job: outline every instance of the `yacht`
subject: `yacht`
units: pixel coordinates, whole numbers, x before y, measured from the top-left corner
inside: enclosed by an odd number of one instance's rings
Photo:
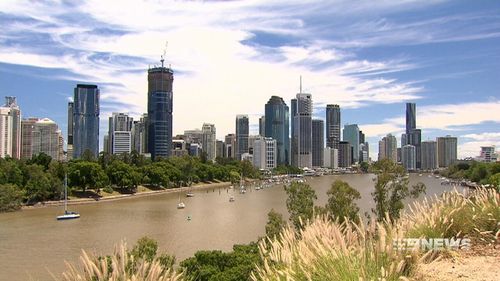
[[[62,220],[75,219],[80,218],[80,214],[76,212],[70,211],[68,211],[67,206],[67,174],[65,177],[65,181],[64,188],[65,186],[64,193],[64,198],[65,196],[64,204],[64,208],[65,210],[63,215],[61,215],[57,216],[57,220]]]

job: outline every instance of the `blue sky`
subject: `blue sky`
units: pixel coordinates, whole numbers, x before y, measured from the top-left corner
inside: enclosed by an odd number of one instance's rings
[[[258,118],[264,111],[264,105],[272,94],[282,96],[288,104],[299,90],[299,75],[303,77],[304,90],[312,94],[315,105],[314,115],[324,119],[324,106],[330,103],[340,104],[342,111],[342,123],[357,123],[369,138],[372,159],[376,157],[378,140],[387,133],[400,135],[404,129],[404,102],[417,102],[417,127],[422,128],[424,140],[448,134],[459,137],[459,157],[476,156],[481,145],[500,145],[500,1],[448,1],[442,0],[416,1],[266,1],[262,0],[240,1],[98,1],[12,1],[0,1],[0,96],[16,95],[24,117],[47,117],[56,121],[65,133],[67,126],[66,106],[76,83],[97,83],[101,90],[101,140],[107,128],[106,118],[113,112],[127,112],[136,117],[146,110],[147,68],[158,63],[167,41],[166,60],[175,71],[174,92],[174,133],[182,133],[185,129],[201,128],[203,122],[216,124],[218,139],[234,131],[235,114],[249,114],[253,131],[257,131]]]

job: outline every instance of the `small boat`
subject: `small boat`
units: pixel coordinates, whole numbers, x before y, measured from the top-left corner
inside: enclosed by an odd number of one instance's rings
[[[230,202],[234,202],[235,200],[233,196],[230,196],[229,201]]]
[[[194,193],[192,192],[188,192],[187,194],[186,192],[186,197],[194,197]]]
[[[180,193],[179,196],[179,203],[177,205],[177,209],[183,209],[187,206],[181,201],[180,197]]]
[[[63,215],[57,216],[57,220],[64,220],[80,218],[80,214],[76,212],[70,211],[67,210],[67,174],[65,177],[65,181],[64,188],[65,186],[64,193],[65,198],[64,205],[65,210]]]
[[[187,217],[188,222],[189,221],[191,220],[191,216],[189,214]]]
[[[424,175],[420,173],[419,176],[420,176]]]

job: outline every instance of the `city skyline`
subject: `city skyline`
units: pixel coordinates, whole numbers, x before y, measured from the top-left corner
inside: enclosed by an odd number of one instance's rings
[[[347,2],[340,1],[334,4],[289,2],[286,10],[279,4],[265,5],[267,13],[262,13],[260,2],[204,3],[176,3],[159,6],[143,2],[145,23],[126,17],[134,4],[126,2],[122,7],[106,7],[112,4],[87,2],[77,5],[60,3],[28,5],[8,2],[0,3],[0,21],[5,27],[0,33],[0,82],[5,86],[0,92],[0,96],[17,96],[24,117],[47,117],[55,121],[67,137],[67,100],[75,83],[96,83],[101,90],[100,146],[107,128],[106,121],[113,111],[129,113],[135,120],[146,111],[147,74],[148,65],[158,63],[167,41],[166,61],[176,73],[173,136],[207,121],[217,126],[217,140],[234,131],[234,115],[247,114],[250,119],[250,134],[258,134],[258,118],[264,114],[264,105],[271,95],[281,96],[287,103],[299,89],[298,76],[304,76],[305,91],[312,94],[314,102],[313,118],[324,118],[325,104],[339,104],[342,110],[342,128],[346,123],[358,124],[370,144],[372,157],[377,154],[378,140],[390,132],[398,138],[405,129],[404,102],[417,102],[417,128],[422,129],[422,142],[450,134],[458,137],[458,157],[477,156],[481,146],[500,145],[499,116],[492,113],[500,110],[498,82],[494,77],[499,71],[499,64],[498,3],[452,3],[445,1],[390,3],[361,2],[354,10]],[[315,32],[328,25],[328,20],[348,10],[348,21],[342,16],[330,23],[334,28],[326,32]],[[173,10],[179,12],[175,20],[164,23],[157,19]],[[88,22],[71,20],[70,14],[94,20]],[[230,20],[221,16],[226,12],[233,12],[240,16]],[[198,17],[207,7],[213,11],[210,17]],[[213,110],[202,110],[209,103]],[[225,28],[228,22],[234,28]]]

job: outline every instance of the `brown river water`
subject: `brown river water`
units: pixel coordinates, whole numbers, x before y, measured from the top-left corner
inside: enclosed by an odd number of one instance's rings
[[[51,207],[25,210],[17,212],[0,214],[0,280],[54,280],[49,272],[58,277],[65,268],[64,261],[77,262],[82,249],[100,254],[112,254],[114,245],[124,238],[130,247],[138,239],[146,235],[158,241],[160,250],[174,254],[178,262],[192,255],[198,250],[220,249],[226,251],[231,250],[233,244],[251,242],[264,235],[268,212],[273,209],[286,215],[286,196],[283,187],[280,185],[256,191],[250,189],[245,195],[223,188],[194,191],[195,196],[187,199],[182,192],[182,200],[186,205],[185,209],[178,210],[179,193],[173,193],[92,204],[70,206],[70,209],[81,214],[81,219],[66,221],[57,221],[55,217],[63,212],[61,207]],[[354,175],[325,176],[306,179],[307,183],[311,185],[318,196],[317,205],[324,205],[327,200],[326,192],[334,180],[338,178],[346,181],[360,192],[362,197],[358,202],[362,214],[372,208],[374,204],[370,194],[374,189],[373,174]],[[410,183],[423,182],[427,187],[426,196],[432,196],[453,188],[448,185],[441,185],[441,180],[425,175],[421,176],[414,174],[410,177]],[[233,193],[236,202],[229,202],[229,197]],[[189,222],[187,216],[192,218]]]

